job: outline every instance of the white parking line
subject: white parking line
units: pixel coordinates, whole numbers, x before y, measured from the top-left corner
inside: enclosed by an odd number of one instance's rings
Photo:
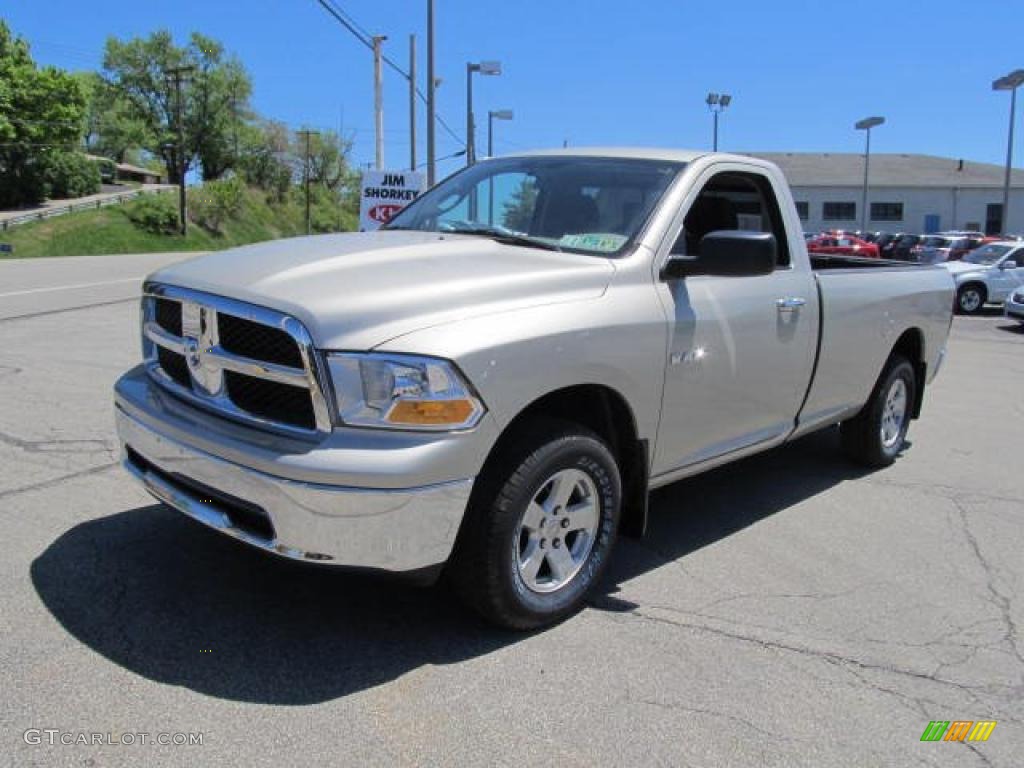
[[[98,282],[74,284],[69,285],[30,289],[3,293],[0,293],[0,298],[15,296],[58,291],[118,284],[132,282],[142,280],[143,276],[127,278]]]

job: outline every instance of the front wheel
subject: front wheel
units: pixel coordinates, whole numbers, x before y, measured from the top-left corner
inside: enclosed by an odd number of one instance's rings
[[[840,431],[843,448],[850,458],[863,465],[876,468],[891,465],[903,447],[913,411],[918,386],[914,367],[905,357],[895,355],[890,358],[877,383],[868,402],[857,416],[841,424]]]
[[[493,623],[512,629],[532,629],[557,622],[580,609],[589,590],[601,579],[614,544],[620,515],[621,481],[618,466],[608,446],[594,433],[574,425],[547,422],[533,426],[527,433],[548,436],[521,445],[520,449],[506,452],[480,476],[451,564],[450,574],[460,595],[473,608]]]
[[[967,315],[971,315],[976,314],[981,311],[987,299],[986,291],[983,286],[976,284],[966,284],[958,288],[956,302],[957,308],[960,313]]]

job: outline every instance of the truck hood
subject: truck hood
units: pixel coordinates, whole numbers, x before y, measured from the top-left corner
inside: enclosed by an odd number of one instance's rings
[[[442,323],[533,306],[596,298],[605,292],[615,269],[609,259],[501,244],[487,238],[444,233],[383,231],[284,239],[234,249],[190,259],[154,272],[149,280],[207,292],[283,311],[302,321],[318,347],[326,349],[367,350],[399,335]]]

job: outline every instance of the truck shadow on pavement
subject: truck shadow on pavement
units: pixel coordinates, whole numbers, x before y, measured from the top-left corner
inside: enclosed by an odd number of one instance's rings
[[[491,628],[466,613],[444,587],[422,589],[400,582],[279,560],[236,543],[158,503],[79,524],[56,539],[31,565],[31,580],[45,606],[72,636],[108,659],[145,678],[230,700],[283,705],[310,705],[381,685],[424,665],[445,665],[485,655],[526,637]],[[605,586],[591,602],[592,609],[623,611],[635,606],[614,596],[619,584],[679,558],[861,474],[841,457],[834,429],[783,448],[659,490],[653,495],[648,535],[643,542],[621,539]]]

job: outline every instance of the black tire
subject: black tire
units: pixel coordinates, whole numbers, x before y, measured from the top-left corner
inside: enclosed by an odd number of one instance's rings
[[[977,283],[966,283],[958,288],[956,299],[956,309],[958,313],[966,315],[974,315],[980,313],[987,301],[987,289],[983,284]]]
[[[893,355],[889,359],[876,384],[867,403],[857,416],[841,424],[840,431],[843,449],[852,460],[867,467],[879,468],[891,465],[903,447],[917,395],[917,382],[915,369],[907,359],[899,355]],[[902,416],[897,430],[891,430],[893,420],[888,422],[890,436],[895,431],[895,435],[886,440],[883,431],[883,422],[886,417],[888,400],[898,388],[897,381],[902,381],[904,402]]]
[[[495,625],[518,630],[536,629],[562,620],[580,609],[589,590],[600,581],[615,543],[619,521],[622,494],[620,472],[611,450],[596,434],[579,425],[558,421],[537,421],[519,433],[534,436],[521,439],[488,464],[478,479],[448,570],[449,577],[464,602]],[[578,571],[554,591],[543,593],[530,589],[521,573],[519,560],[524,516],[526,509],[556,473],[570,469],[582,471],[592,481],[599,513],[588,553],[581,558]],[[570,548],[568,536],[563,546]]]

